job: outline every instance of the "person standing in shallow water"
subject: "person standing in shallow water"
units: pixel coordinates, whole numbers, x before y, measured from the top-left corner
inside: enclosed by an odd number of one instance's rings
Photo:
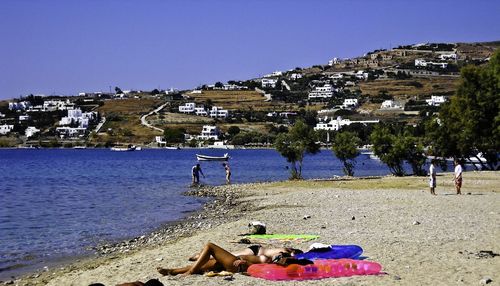
[[[436,195],[435,191],[436,185],[436,172],[435,163],[435,159],[432,159],[431,162],[429,169],[429,181],[430,191],[431,195]]]
[[[201,174],[205,179],[205,177],[202,171],[200,164],[196,164],[196,165],[192,167],[192,184],[199,184],[199,175],[201,172]]]
[[[454,179],[456,191],[456,194],[459,195],[461,194],[462,180],[462,176],[463,170],[458,159],[455,159],[455,160]]]
[[[229,184],[230,184],[231,172],[229,165],[226,163],[224,163],[222,164],[225,170],[226,174],[226,183]]]

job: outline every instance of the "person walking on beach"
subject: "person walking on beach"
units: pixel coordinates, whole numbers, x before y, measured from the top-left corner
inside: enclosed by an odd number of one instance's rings
[[[202,171],[200,164],[196,164],[196,165],[192,167],[192,181],[193,185],[195,184],[199,184],[199,173],[200,175],[200,172],[204,179],[205,177]]]
[[[230,184],[231,172],[229,165],[226,163],[224,163],[222,164],[225,170],[226,176],[226,183],[229,184]]]
[[[436,185],[436,172],[435,163],[435,159],[432,159],[431,162],[429,169],[429,181],[430,191],[431,195],[436,195],[435,191]]]
[[[457,196],[461,194],[462,179],[462,176],[463,170],[458,159],[455,159],[454,179]]]

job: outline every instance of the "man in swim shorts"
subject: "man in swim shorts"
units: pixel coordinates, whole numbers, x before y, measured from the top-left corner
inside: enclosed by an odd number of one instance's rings
[[[455,159],[454,179],[457,196],[461,194],[462,179],[462,176],[463,170],[458,159]]]
[[[205,177],[201,169],[201,168],[200,164],[196,164],[196,165],[192,167],[192,183],[195,184],[199,184],[199,174],[201,173],[204,178],[206,178]]]
[[[432,159],[431,162],[429,169],[429,181],[430,191],[431,195],[436,195],[435,191],[436,185],[436,172],[435,163],[435,159]]]

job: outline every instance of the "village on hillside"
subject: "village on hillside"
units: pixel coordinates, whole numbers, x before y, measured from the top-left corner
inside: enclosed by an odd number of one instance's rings
[[[321,143],[329,144],[331,133],[344,128],[369,128],[370,124],[382,121],[404,122],[413,125],[425,114],[439,112],[439,106],[447,101],[455,93],[461,68],[466,65],[484,65],[498,47],[500,42],[491,43],[421,44],[401,46],[388,50],[376,50],[356,58],[343,59],[334,57],[326,63],[306,68],[297,68],[286,71],[276,71],[258,78],[246,80],[234,80],[202,85],[190,90],[126,90],[116,86],[113,92],[83,92],[72,96],[31,94],[7,101],[0,102],[0,147],[107,147],[123,144],[133,144],[152,148],[171,147],[226,147],[232,146],[251,147],[269,147],[279,132],[285,132],[297,119],[301,119],[320,133]]]

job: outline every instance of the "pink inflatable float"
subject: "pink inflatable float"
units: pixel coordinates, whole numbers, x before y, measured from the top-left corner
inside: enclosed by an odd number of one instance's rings
[[[347,259],[319,259],[314,261],[314,264],[304,265],[293,264],[286,266],[287,267],[274,264],[254,264],[249,267],[247,272],[252,276],[269,280],[303,280],[318,279],[336,277],[346,277],[356,275],[369,275],[380,274],[382,268],[380,264],[368,261]]]

